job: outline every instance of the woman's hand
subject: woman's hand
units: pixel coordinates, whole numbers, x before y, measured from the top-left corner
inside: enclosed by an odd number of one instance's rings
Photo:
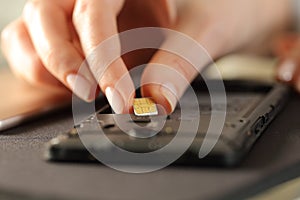
[[[275,34],[287,28],[291,21],[291,6],[288,0],[199,0],[177,0],[177,17],[172,24],[172,7],[169,1],[136,0],[80,0],[48,1],[44,0],[37,0],[27,4],[23,17],[9,27],[3,34],[3,48],[10,64],[17,73],[34,83],[46,83],[50,85],[59,85],[57,79],[69,88],[74,90],[75,94],[86,100],[92,100],[94,96],[89,88],[95,88],[97,84],[88,68],[84,74],[75,74],[85,58],[97,45],[110,36],[116,34],[119,26],[124,30],[131,28],[147,26],[154,26],[167,27],[188,35],[205,48],[213,59],[238,50],[268,47],[263,44]],[[158,50],[149,62],[168,66],[169,70],[154,64],[147,66],[143,74],[141,83],[155,82],[157,84],[149,84],[142,86],[142,94],[147,97],[151,97],[165,108],[167,112],[172,112],[177,104],[177,97],[182,95],[187,85],[174,76],[170,76],[174,70],[178,72],[190,82],[194,79],[198,72],[191,64],[179,56],[164,51]],[[126,73],[127,69],[122,59],[118,59],[109,68],[99,84],[101,89],[106,95],[115,112],[119,113],[126,112],[132,104],[134,87],[130,78],[119,88],[115,88],[114,84]],[[178,45],[175,38],[166,38],[166,42],[162,44],[167,49]],[[73,87],[76,76],[82,87],[78,88]],[[141,7],[149,8],[151,15],[146,12],[141,11]],[[183,46],[188,53],[194,53],[189,46]],[[196,66],[200,69],[204,67],[205,62],[202,66]],[[121,16],[118,22],[116,16]]]
[[[272,0],[183,0],[179,2],[181,6],[178,10],[178,17],[173,29],[185,34],[191,37],[206,49],[212,58],[214,59],[235,51],[241,50],[266,52],[270,48],[269,43],[274,35],[278,34],[281,30],[285,30],[291,23],[291,1],[287,0],[280,0],[276,1]],[[190,82],[194,79],[198,72],[193,66],[182,58],[178,56],[160,50],[152,58],[151,63],[157,63],[162,64],[170,68],[169,72],[158,66],[151,67],[151,65],[146,69],[143,76],[143,80],[151,81],[155,80],[155,84],[144,86],[142,89],[144,95],[153,97],[158,102],[170,111],[174,109],[177,102],[176,96],[182,95],[186,87],[185,83],[179,82],[177,77],[168,75],[172,74],[171,69],[176,70]],[[167,38],[164,47],[171,50],[174,45],[178,45],[178,41],[171,38]],[[196,53],[188,46],[184,46],[186,52],[191,54]],[[195,66],[201,69],[206,65],[205,60],[201,66]],[[201,55],[191,55],[196,56],[201,57]],[[164,78],[157,78],[159,76]]]
[[[172,6],[168,0],[160,0],[156,1],[150,0],[53,0],[32,0],[27,2],[22,17],[9,25],[2,33],[2,48],[7,59],[11,67],[16,74],[24,79],[34,85],[52,87],[60,87],[65,86],[71,90],[77,95],[88,102],[95,98],[95,91],[99,84],[101,90],[106,93],[108,99],[112,105],[113,109],[118,113],[126,112],[132,104],[133,94],[134,89],[131,79],[126,80],[126,84],[121,88],[115,88],[114,84],[128,71],[126,66],[121,58],[116,61],[110,66],[101,80],[97,83],[88,66],[79,73],[78,70],[84,61],[101,42],[120,31],[132,28],[144,26],[159,26],[166,27],[170,25],[172,16]],[[79,87],[75,87],[75,80],[77,80]],[[115,44],[116,48],[121,44]],[[111,95],[115,94],[114,99]]]

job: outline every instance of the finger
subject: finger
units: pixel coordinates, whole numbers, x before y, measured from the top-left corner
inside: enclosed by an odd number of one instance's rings
[[[175,1],[171,0],[159,0],[159,4],[158,1],[154,1],[148,0],[148,2],[152,8],[154,12],[154,16],[151,17],[155,17],[158,22],[160,27],[171,27],[172,25],[175,21],[177,16],[177,12],[176,5]]]
[[[154,56],[150,62],[153,63],[146,67],[142,77],[142,92],[143,96],[151,96],[156,102],[164,107],[168,113],[173,112],[176,106],[178,101],[192,81],[207,64],[211,61],[205,50],[201,47],[199,43],[189,37],[184,35],[181,33],[170,34],[164,43]]]
[[[272,52],[277,56],[281,57],[285,56],[290,53],[290,50],[297,44],[297,40],[299,40],[299,36],[295,33],[289,33],[280,36],[274,40],[272,47]]]
[[[2,48],[6,58],[10,66],[15,74],[33,85],[37,86],[48,87],[63,88],[63,85],[51,74],[46,70],[41,61],[36,53],[26,28],[22,19],[18,19],[7,27],[5,29],[2,33]]]
[[[167,67],[162,68],[149,66],[146,68],[142,78],[142,83],[149,82],[154,82],[157,84],[147,84],[142,87],[142,92],[144,96],[153,96],[154,100],[164,106],[168,112],[173,112],[181,95],[182,96],[192,80],[199,74],[204,67],[212,61],[211,58],[216,58],[229,52],[228,48],[223,46],[224,42],[222,37],[219,37],[219,28],[218,23],[208,23],[204,20],[200,20],[194,17],[193,13],[186,14],[188,15],[179,16],[174,28],[175,31],[171,33],[167,32],[167,38],[152,59],[150,63],[157,63]],[[195,28],[201,26],[201,29]]]
[[[132,106],[134,93],[134,86],[123,61],[120,57],[120,53],[121,51],[119,38],[117,37],[106,44],[106,48],[101,48],[101,44],[108,38],[117,34],[118,33],[117,24],[116,22],[118,13],[122,7],[124,1],[117,0],[113,1],[99,0],[78,0],[75,6],[73,16],[73,21],[80,39],[85,54],[88,59],[88,63],[90,68],[98,82],[102,91],[104,91],[110,104],[116,113],[128,112]],[[110,58],[117,59],[115,62],[111,63]]]
[[[165,108],[166,112],[169,113],[173,112],[176,106],[178,101],[183,94],[185,90],[188,85],[193,79],[198,72],[186,61],[178,56],[171,53],[160,50],[153,58],[144,71],[142,78],[142,95],[145,97],[152,97],[155,101],[158,104]]]
[[[292,85],[299,91],[300,91],[300,42],[299,37],[293,39],[293,45],[290,45],[290,47],[284,50],[279,50],[279,52],[283,52],[283,54],[281,55],[277,55],[280,57],[280,61],[278,65],[277,72],[277,78],[281,81],[288,83]],[[282,45],[285,47],[290,44],[291,44],[291,40],[284,40],[289,43],[286,45]]]
[[[59,4],[54,1],[29,1],[25,7],[23,17],[24,15],[25,24],[28,29],[29,34],[32,39],[33,44],[42,62],[49,72],[50,72],[76,94],[81,98],[87,101],[91,101],[95,98],[96,92],[97,84],[87,66],[82,64],[84,59],[73,43],[72,33],[70,29],[68,18],[68,12]],[[81,65],[85,68],[81,73],[77,73]]]

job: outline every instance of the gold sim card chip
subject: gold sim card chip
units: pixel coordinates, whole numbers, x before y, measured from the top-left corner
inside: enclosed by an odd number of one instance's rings
[[[137,116],[149,116],[158,115],[158,113],[156,105],[154,101],[150,98],[137,98],[135,99],[134,100],[133,106],[134,114]]]

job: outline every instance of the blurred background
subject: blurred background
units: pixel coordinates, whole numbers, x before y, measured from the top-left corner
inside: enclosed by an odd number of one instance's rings
[[[21,15],[23,7],[26,1],[27,0],[0,0],[0,31],[10,22],[17,18]],[[7,65],[3,57],[2,51],[0,51],[0,68],[7,66]]]

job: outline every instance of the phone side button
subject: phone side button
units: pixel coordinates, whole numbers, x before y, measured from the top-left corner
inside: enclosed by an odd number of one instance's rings
[[[251,129],[251,133],[254,134],[258,134],[263,130],[265,123],[265,118],[266,117],[262,116],[258,118],[254,124]]]

